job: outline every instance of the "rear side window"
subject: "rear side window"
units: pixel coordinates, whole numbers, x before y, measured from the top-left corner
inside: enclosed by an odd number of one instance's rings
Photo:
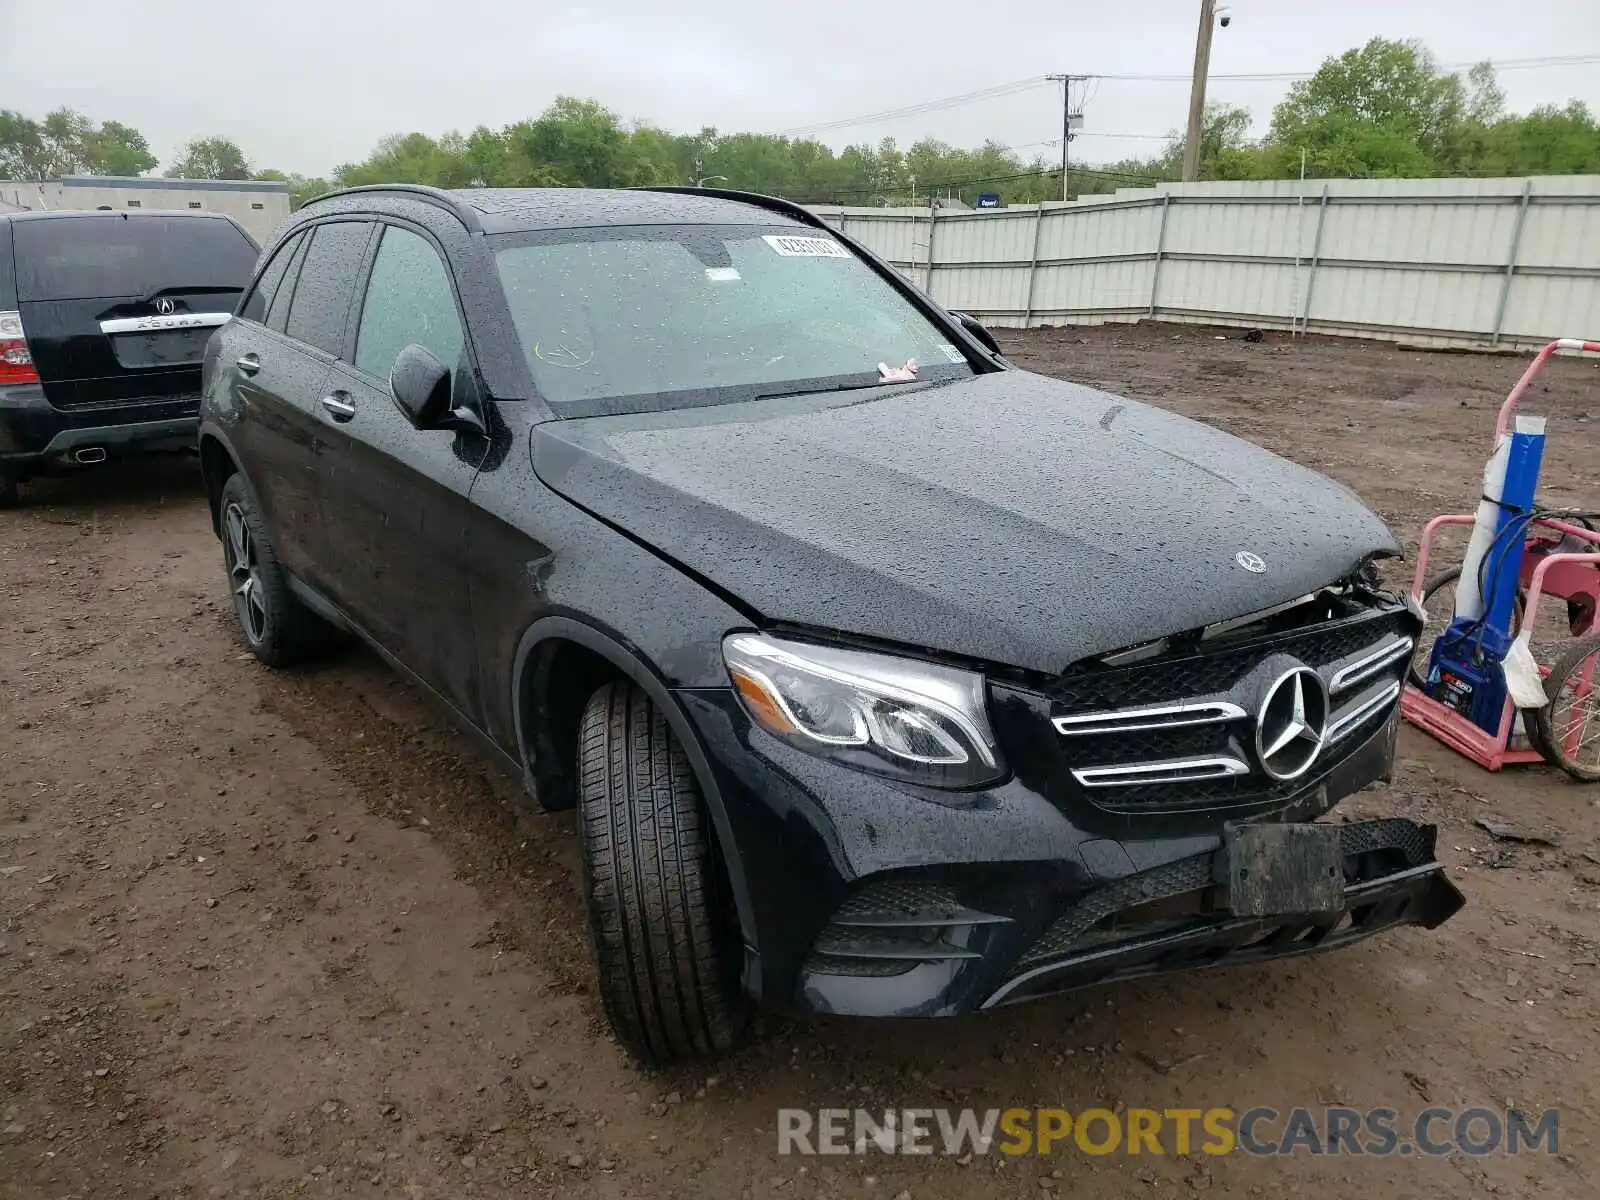
[[[289,260],[286,274],[280,286],[269,304],[266,324],[271,329],[280,333],[285,332],[290,304],[310,240],[309,235],[299,234],[296,239],[297,243]]]
[[[281,246],[268,264],[241,308],[239,314],[241,318],[257,322],[264,322],[266,314],[283,282],[286,273],[302,237],[297,233]]]
[[[301,268],[290,307],[286,329],[287,335],[335,355],[341,352],[351,299],[372,226],[364,222],[337,222],[316,226]]]
[[[227,220],[150,215],[130,217],[84,215],[12,222],[18,297],[22,302],[111,297],[146,297],[167,289],[239,291],[249,282],[260,249],[235,225]]]
[[[410,343],[427,349],[454,371],[463,349],[463,331],[449,271],[432,244],[414,232],[388,225],[384,230],[367,287],[355,355],[356,366],[386,380],[396,357]]]

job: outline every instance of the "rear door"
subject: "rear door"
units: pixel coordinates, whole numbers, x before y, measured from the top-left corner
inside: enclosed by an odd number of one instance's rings
[[[231,431],[237,453],[257,495],[277,558],[292,574],[315,586],[323,586],[327,545],[319,510],[317,476],[323,464],[320,413],[331,365],[346,337],[350,300],[373,226],[357,219],[317,224],[279,248],[235,320],[217,334],[215,387],[223,387],[234,419]],[[280,258],[285,264],[281,277],[276,271]]]
[[[394,402],[389,385],[390,369],[398,353],[410,343],[422,346],[452,368],[458,404],[466,403],[475,377],[454,278],[438,245],[419,229],[385,223],[354,318],[353,352],[333,367],[324,414],[327,465],[320,479],[333,596],[374,638],[467,717],[478,720],[477,658],[467,571],[468,491],[489,444],[477,433],[414,429]]]
[[[145,404],[194,410],[200,391],[200,363],[208,336],[228,321],[253,271],[259,247],[229,219],[170,214],[72,213],[12,222],[16,287],[22,323],[47,401],[64,409]],[[182,413],[147,413],[148,420]]]

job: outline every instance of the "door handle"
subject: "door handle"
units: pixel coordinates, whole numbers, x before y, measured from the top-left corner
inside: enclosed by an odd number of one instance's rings
[[[251,352],[238,358],[235,364],[236,368],[243,374],[247,376],[253,376],[258,373],[261,368],[261,362],[257,353]]]
[[[322,398],[321,405],[332,417],[335,421],[343,423],[352,419],[356,414],[356,408],[348,402],[348,393],[341,391],[337,391]]]

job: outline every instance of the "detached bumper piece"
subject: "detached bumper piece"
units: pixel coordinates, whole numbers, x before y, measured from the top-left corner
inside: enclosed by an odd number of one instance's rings
[[[1336,948],[1400,925],[1439,926],[1462,908],[1465,901],[1434,856],[1436,829],[1399,818],[1335,826],[1344,877],[1342,903],[1312,911],[1241,915],[1229,910],[1184,918],[1160,918],[1162,906],[1227,903],[1227,881],[1235,872],[1229,849],[1174,862],[1156,870],[1129,877],[1092,894],[1062,916],[1020,960],[1015,971],[982,1005],[987,1008],[1101,983],[1182,970],[1257,962]]]
[[[1437,928],[1465,904],[1434,855],[1436,829],[1400,818],[1339,825],[1245,824],[1228,829],[1220,848],[1130,875],[1062,903],[1027,887],[975,901],[971,889],[926,878],[875,880],[845,902],[816,941],[798,980],[797,1001],[803,1010],[865,1016],[942,1016],[1003,1005],[1101,983],[1189,969],[1260,961],[1338,947],[1402,924]]]

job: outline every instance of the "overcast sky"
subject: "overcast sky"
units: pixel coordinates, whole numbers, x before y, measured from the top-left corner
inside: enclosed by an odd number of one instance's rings
[[[534,0],[0,0],[0,106],[36,116],[63,105],[139,127],[164,165],[191,136],[219,134],[239,142],[253,165],[324,176],[339,163],[362,159],[385,133],[495,127],[536,114],[560,93],[596,98],[629,120],[687,132],[703,127],[780,132],[1001,85],[1046,73],[1183,74],[1191,68],[1199,0],[816,0],[778,5],[752,0],[593,0],[559,4]],[[1324,58],[1377,36],[1422,38],[1442,63],[1600,52],[1598,0],[1234,0],[1229,28],[1216,32],[1211,73],[1310,71]],[[904,146],[924,135],[972,146],[992,136],[1031,154],[1057,155],[1059,92],[1042,84],[978,103],[819,134],[834,146],[894,135]],[[1071,148],[1075,160],[1102,163],[1160,145],[1110,134],[1162,135],[1183,122],[1187,82],[1103,81],[1087,86],[1084,134]],[[1503,72],[1500,79],[1514,111],[1577,97],[1600,111],[1600,64]],[[1262,129],[1286,83],[1213,80],[1209,98],[1249,106]]]

